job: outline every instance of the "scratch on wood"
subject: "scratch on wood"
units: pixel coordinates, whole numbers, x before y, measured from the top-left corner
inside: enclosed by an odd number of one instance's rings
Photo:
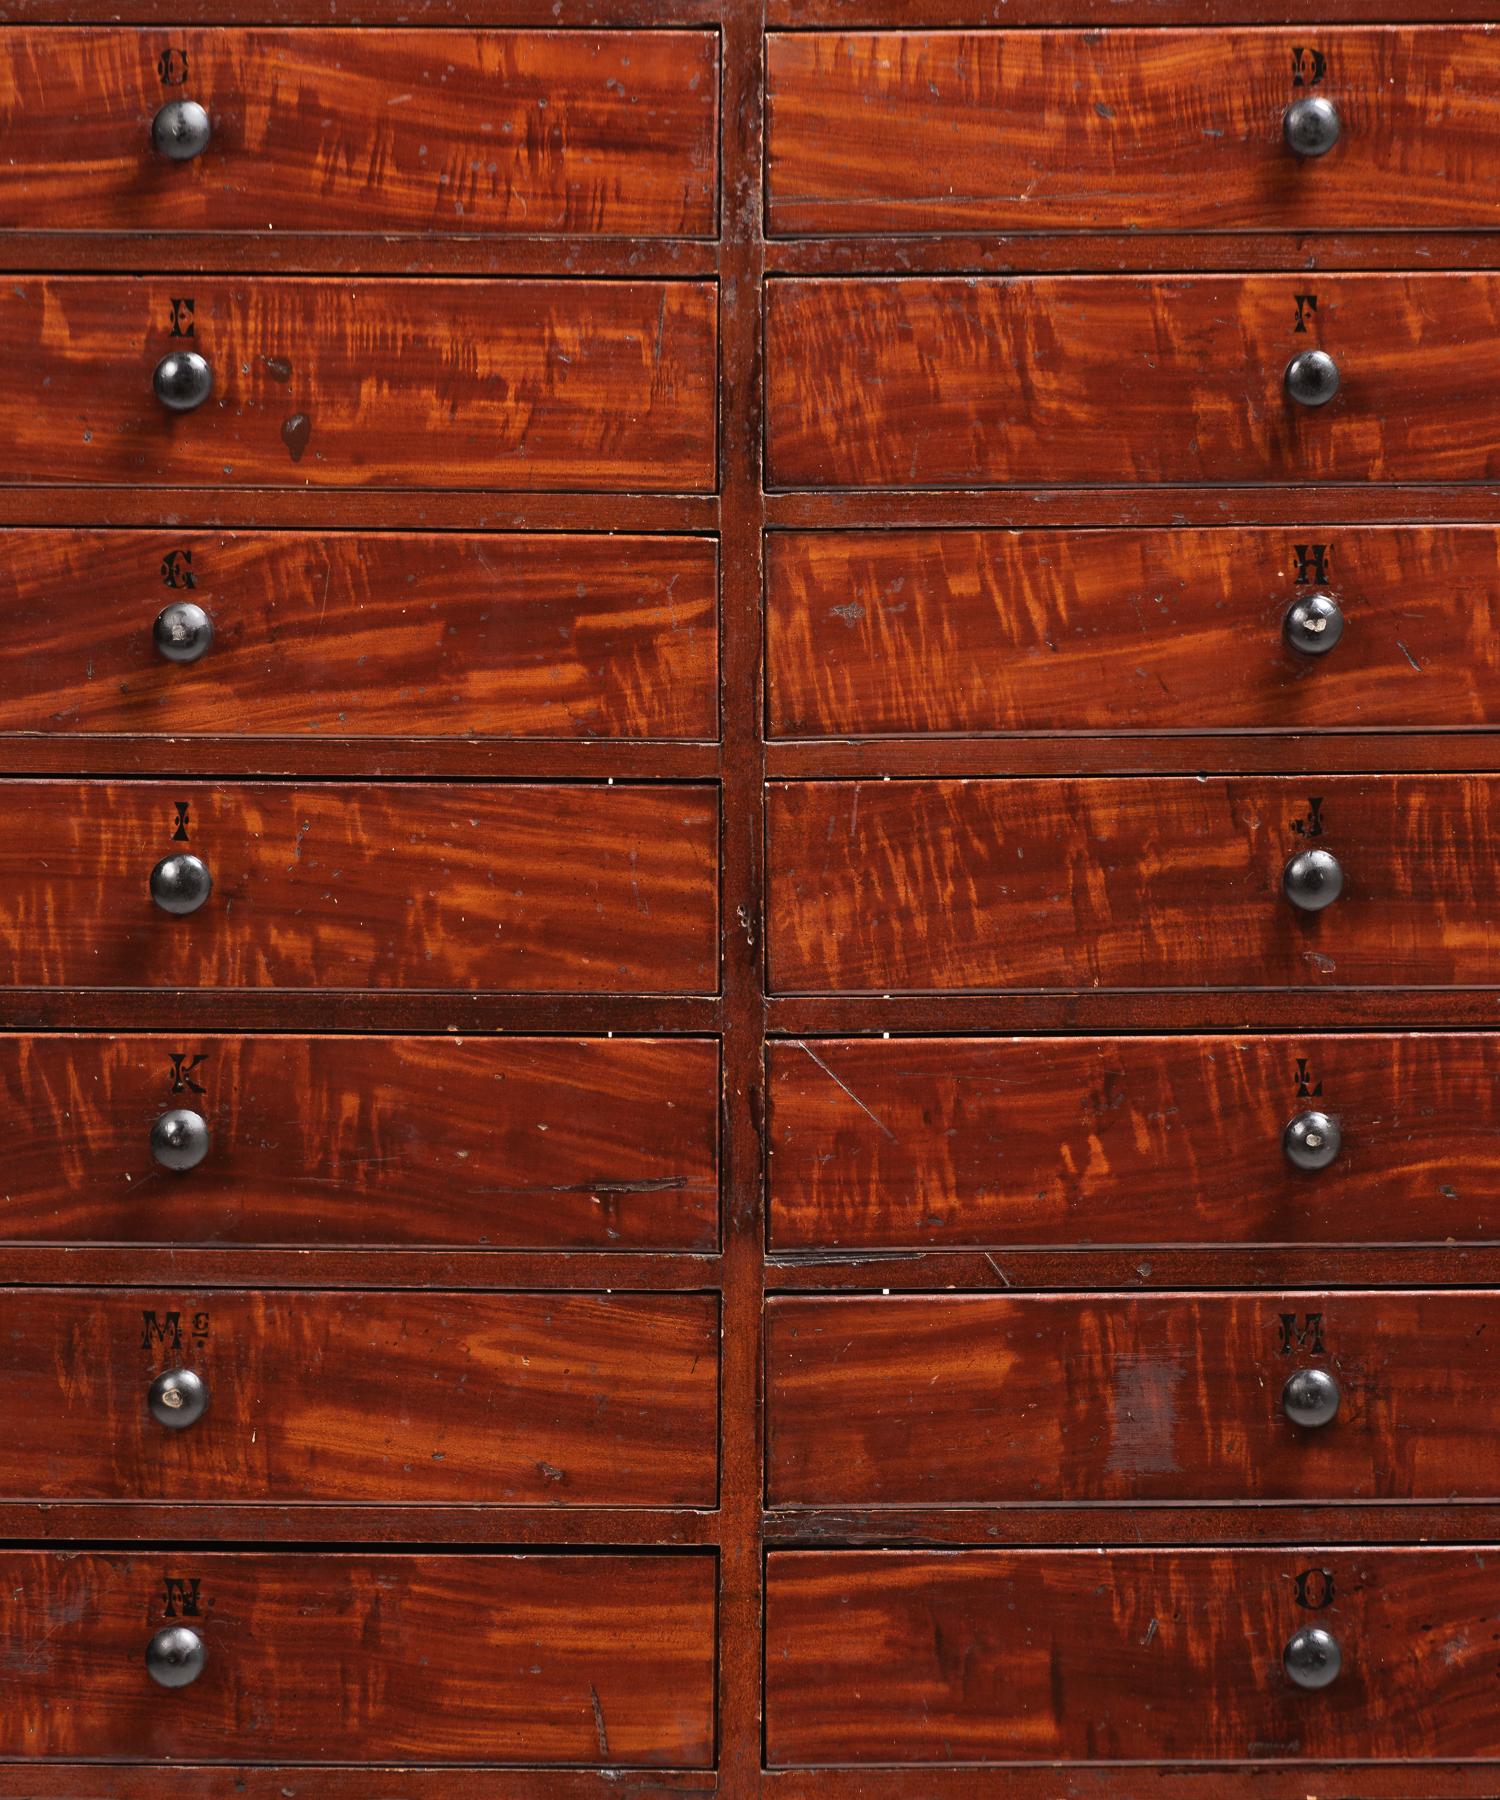
[[[895,1134],[802,1040],[792,1040],[794,1047],[802,1049],[822,1072],[827,1075],[882,1132],[890,1141],[896,1141]]]
[[[608,1740],[602,1706],[596,1688],[590,1683],[590,1692],[600,1756],[606,1761],[610,1760]]]

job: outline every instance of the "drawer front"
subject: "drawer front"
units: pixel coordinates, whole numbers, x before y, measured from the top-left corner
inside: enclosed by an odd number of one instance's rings
[[[782,1552],[769,1557],[765,1655],[767,1745],[770,1765],[1086,1761],[1363,1761],[1488,1758],[1500,1755],[1500,1718],[1490,1700],[1500,1668],[1494,1625],[1500,1594],[1496,1551],[1290,1548],[1233,1551]],[[1338,1642],[1344,1666],[1330,1687],[1305,1692],[1283,1672],[1284,1647],[1303,1629],[1325,1630]]]
[[[784,1041],[769,1046],[770,1244],[776,1251],[1031,1246],[1426,1244],[1494,1242],[1500,1231],[1500,1041],[1480,1034],[965,1039],[917,1038]]]
[[[80,1288],[11,1290],[3,1296],[15,1336],[0,1375],[0,1494],[21,1500],[622,1506],[713,1506],[717,1487],[717,1301],[709,1294],[260,1292]]]
[[[1500,1447],[1491,1424],[1500,1395],[1500,1297],[1490,1292],[1298,1293],[1049,1296],[985,1295],[777,1298],[766,1303],[767,1493],[772,1506],[884,1507],[960,1504],[1481,1500],[1500,1495]]]
[[[0,42],[0,125],[8,151],[0,176],[0,230],[356,233],[662,237],[712,235],[715,219],[718,58],[716,37],[706,31],[592,32],[417,30],[60,29],[11,27]],[[207,111],[210,136],[193,156],[178,160],[154,148],[158,110],[187,103]]]
[[[0,734],[129,733],[171,737],[360,736],[575,739],[711,739],[717,732],[717,563],[712,540],[688,538],[407,533],[103,531],[49,529],[0,531]]]
[[[715,470],[716,300],[712,284],[680,282],[248,279],[180,275],[148,278],[9,277],[0,290],[0,359],[11,373],[0,396],[0,482],[17,485],[73,483],[166,487],[659,490],[711,489]],[[213,391],[195,410],[171,411],[153,389],[163,360],[194,355],[207,360]]]
[[[1087,231],[1377,230],[1493,227],[1500,219],[1500,198],[1482,174],[1500,155],[1500,49],[1485,29],[1420,27],[1186,30],[777,33],[768,38],[768,205],[775,234]],[[1332,146],[1314,155],[1297,155],[1286,138],[1300,123]]]
[[[220,1554],[193,1548],[151,1553],[0,1552],[0,1630],[17,1651],[0,1670],[1,1755],[27,1759],[266,1763],[556,1764],[622,1767],[708,1767],[713,1755],[714,1561],[709,1555],[422,1555]],[[167,1693],[149,1676],[144,1653],[158,1631],[191,1630],[204,1646],[202,1673],[186,1691]]]
[[[1500,906],[1500,869],[1494,854],[1500,783],[1485,777],[1301,777],[773,783],[768,794],[768,935],[771,986],[785,992],[1371,987],[1493,985],[1498,977],[1493,924]],[[1324,911],[1302,911],[1283,891],[1289,873],[1327,852],[1343,871],[1343,894]],[[1325,901],[1332,883],[1303,898]]]
[[[16,782],[0,788],[0,987],[375,989],[540,992],[709,992],[717,970],[717,801],[706,787],[460,785]],[[214,887],[198,911],[175,917],[152,902],[155,872],[190,856],[205,865]]]
[[[778,280],[766,284],[767,474],[772,487],[890,488],[1299,481],[1375,482],[1495,480],[1500,472],[1500,275],[1304,275]],[[1284,375],[1293,358],[1317,349],[1334,357],[1342,382],[1333,400],[1302,406],[1285,393]]]
[[[0,1237],[9,1242],[380,1248],[711,1250],[718,1244],[718,1052],[715,1043],[686,1039],[177,1036],[0,1035],[0,1089],[11,1114]]]
[[[1266,730],[1486,726],[1500,713],[1500,536],[1492,527],[1362,528],[1334,525],[1182,531],[885,531],[770,534],[767,543],[767,651],[771,735],[786,737],[951,733]]]

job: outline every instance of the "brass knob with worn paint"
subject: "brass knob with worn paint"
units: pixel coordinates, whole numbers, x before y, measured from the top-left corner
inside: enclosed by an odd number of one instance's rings
[[[1285,1672],[1293,1684],[1305,1690],[1315,1691],[1329,1686],[1339,1675],[1343,1663],[1338,1641],[1322,1626],[1306,1626],[1295,1632],[1286,1645],[1283,1658]]]
[[[1339,1388],[1333,1376],[1325,1370],[1313,1368],[1294,1371],[1284,1384],[1282,1395],[1283,1412],[1289,1421],[1305,1429],[1318,1429],[1329,1425],[1337,1415],[1341,1397]]]
[[[1287,147],[1300,158],[1318,159],[1331,151],[1340,140],[1342,127],[1338,109],[1332,101],[1323,96],[1304,96],[1287,107],[1283,116],[1283,136]]]
[[[173,602],[158,614],[153,627],[153,641],[158,654],[168,661],[179,664],[190,664],[202,658],[213,645],[214,627],[211,618],[203,608],[192,602]]]
[[[1283,890],[1288,900],[1301,911],[1320,912],[1338,899],[1342,891],[1344,879],[1342,867],[1332,853],[1322,849],[1304,850],[1289,860],[1283,872]]]
[[[199,1635],[186,1625],[172,1625],[159,1630],[148,1643],[145,1655],[147,1669],[152,1679],[164,1688],[181,1688],[194,1682],[202,1672],[206,1658],[205,1647]]]
[[[162,156],[174,162],[194,160],[208,146],[212,132],[209,114],[201,104],[189,99],[177,99],[164,104],[155,114],[152,125],[152,147]]]
[[[1319,408],[1335,398],[1340,386],[1340,372],[1332,356],[1321,350],[1307,350],[1292,358],[1285,370],[1284,383],[1287,394],[1295,403],[1308,408]]]
[[[153,1124],[150,1135],[150,1146],[154,1160],[162,1167],[173,1171],[184,1172],[194,1168],[204,1160],[210,1147],[210,1132],[206,1121],[198,1112],[185,1108],[174,1108],[162,1114]]]
[[[172,412],[185,413],[200,407],[210,397],[213,387],[213,371],[206,358],[197,351],[172,351],[160,359],[154,371],[153,386],[156,396],[163,407]]]
[[[1285,614],[1283,626],[1285,639],[1290,648],[1303,656],[1318,657],[1326,654],[1336,646],[1343,635],[1345,619],[1338,601],[1328,594],[1316,593],[1295,599]]]
[[[185,915],[195,912],[209,899],[213,885],[211,874],[202,860],[194,855],[183,853],[169,856],[159,861],[151,871],[149,882],[151,896],[156,905],[170,914]]]
[[[192,1369],[176,1369],[160,1374],[152,1383],[148,1392],[148,1407],[153,1417],[164,1426],[175,1430],[187,1428],[197,1422],[208,1408],[209,1392],[206,1382]]]
[[[1282,1145],[1285,1158],[1295,1167],[1309,1171],[1321,1170],[1332,1164],[1340,1153],[1342,1145],[1341,1129],[1337,1119],[1321,1110],[1308,1110],[1298,1114],[1289,1121],[1283,1132]]]

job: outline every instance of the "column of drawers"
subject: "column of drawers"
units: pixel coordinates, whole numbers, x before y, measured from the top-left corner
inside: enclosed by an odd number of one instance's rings
[[[1354,1764],[1425,1763],[1379,1793],[1481,1792],[1447,1765],[1498,1758],[1496,1531],[1496,1098],[1494,1012],[1500,883],[1492,727],[1500,688],[1495,500],[1500,284],[1479,234],[1496,226],[1500,63],[1491,28],[1304,23],[1293,29],[980,29],[940,5],[902,14],[780,0],[767,43],[766,467],[768,1090],[765,1719],[768,1785],[792,1795],[996,1794],[1052,1765],[1029,1794],[1166,1792],[1193,1768],[1244,1794],[1253,1764],[1322,1764],[1265,1793],[1370,1794]],[[1463,254],[1385,234],[1464,231]]]
[[[0,229],[36,260],[0,282],[0,757],[0,1084],[9,1106],[2,1227],[8,1353],[0,1369],[1,1759],[46,1764],[519,1766],[506,1792],[546,1792],[548,1769],[710,1771],[715,1758],[717,1565],[720,1166],[717,434],[719,35],[714,29],[88,27],[0,26]]]

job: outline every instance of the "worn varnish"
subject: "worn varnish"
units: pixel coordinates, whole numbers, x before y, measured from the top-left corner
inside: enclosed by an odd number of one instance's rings
[[[772,1043],[769,1048],[769,1242],[775,1251],[1024,1246],[1433,1243],[1491,1241],[1500,1235],[1500,1045],[1490,1035],[1361,1033],[1291,1035],[840,1039]],[[1321,1109],[1338,1122],[1343,1144],[1333,1164],[1317,1171],[1294,1168],[1283,1153],[1282,1132],[1295,1115]]]
[[[766,1314],[767,1491],[772,1506],[894,1506],[1043,1502],[1304,1501],[1485,1499],[1500,1494],[1500,1449],[1488,1422],[1500,1400],[1500,1296],[1485,1292],[1319,1293],[773,1297]],[[1282,1412],[1282,1388],[1294,1369],[1330,1371],[1341,1395],[1332,1424],[1298,1427]]]
[[[1500,1754],[1500,1723],[1489,1698],[1500,1664],[1500,1564],[1494,1550],[1359,1549],[1320,1547],[1237,1551],[782,1552],[768,1558],[766,1605],[766,1728],[770,1764],[1338,1760],[1493,1758]],[[1344,1670],[1332,1686],[1314,1694],[1294,1688],[1281,1669],[1286,1640],[1308,1624],[1331,1630],[1342,1646]]]
[[[476,280],[225,279],[198,274],[148,278],[8,277],[0,288],[0,360],[11,374],[0,397],[0,484],[91,483],[185,487],[657,490],[710,490],[715,480],[716,293],[700,282]],[[206,357],[214,371],[214,392],[198,411],[171,415],[155,398],[151,378],[160,358],[187,349]]]
[[[897,32],[772,34],[767,43],[769,228],[777,235],[1023,231],[1427,230],[1491,227],[1500,222],[1500,198],[1488,173],[1500,157],[1500,51],[1488,29],[1393,27],[1335,29]],[[1319,159],[1300,159],[1285,144],[1281,123],[1288,104],[1311,94],[1336,105],[1343,130],[1337,147]]]
[[[713,1759],[714,1561],[708,1555],[381,1555],[221,1554],[194,1549],[150,1553],[10,1551],[0,1554],[0,1631],[14,1652],[0,1667],[0,1754],[10,1758],[220,1762],[567,1764],[619,1767],[704,1767]],[[190,1689],[167,1694],[148,1677],[143,1654],[154,1631],[174,1622],[197,1630],[207,1648],[203,1673]]]
[[[708,739],[717,733],[716,555],[711,539],[631,536],[382,532],[203,532],[164,529],[0,531],[0,733],[129,733],[176,737],[379,736]],[[172,664],[157,653],[151,631],[158,611],[177,600],[199,604],[214,622],[213,646],[196,664]]]
[[[0,1091],[12,1119],[0,1188],[0,1240],[37,1243],[668,1250],[711,1251],[718,1229],[718,1052],[706,1039],[201,1035],[172,1036],[0,1035]],[[173,1107],[195,1110],[210,1128],[209,1153],[195,1170],[167,1171],[151,1155],[151,1126]]]
[[[1300,481],[1482,481],[1500,475],[1500,276],[1489,274],[1337,275],[1304,271],[1285,275],[771,280],[766,287],[766,478],[773,487],[910,487]],[[1341,391],[1327,406],[1304,409],[1285,396],[1282,378],[1290,358],[1313,347],[1329,352],[1341,368]]]
[[[770,729],[773,736],[1349,728],[1490,726],[1500,714],[1500,536],[1491,527],[1356,527],[1331,523],[1303,527],[1170,530],[775,532],[767,537],[767,640]],[[1299,655],[1287,643],[1282,625],[1289,605],[1314,593],[1334,597],[1345,616],[1344,636],[1326,656]]]
[[[106,1289],[24,1289],[4,1295],[14,1337],[0,1376],[0,1493],[13,1498],[62,1499],[518,1505],[713,1505],[717,1475],[717,1300],[708,1294],[542,1294]],[[148,1389],[159,1372],[190,1368],[209,1385],[209,1409],[185,1429],[165,1428],[147,1410]]]
[[[602,993],[712,991],[717,981],[717,810],[715,792],[703,786],[16,782],[0,786],[0,987],[377,989]],[[152,903],[148,878],[157,860],[185,852],[202,859],[215,889],[200,911],[172,917]]]
[[[774,783],[768,791],[768,950],[771,987],[777,992],[1285,988],[1495,985],[1494,921],[1500,911],[1500,869],[1492,846],[1500,821],[1500,784],[1483,777],[1318,777],[1269,777]],[[1309,847],[1330,851],[1344,868],[1344,894],[1321,914],[1300,913],[1281,892],[1285,864]]]
[[[0,230],[505,234],[643,237],[711,235],[716,219],[718,44],[710,31],[141,30],[9,28],[0,37],[0,130],[8,151],[0,172]],[[150,124],[159,106],[181,99],[195,100],[211,115],[211,143],[191,162],[175,164],[153,150]]]

